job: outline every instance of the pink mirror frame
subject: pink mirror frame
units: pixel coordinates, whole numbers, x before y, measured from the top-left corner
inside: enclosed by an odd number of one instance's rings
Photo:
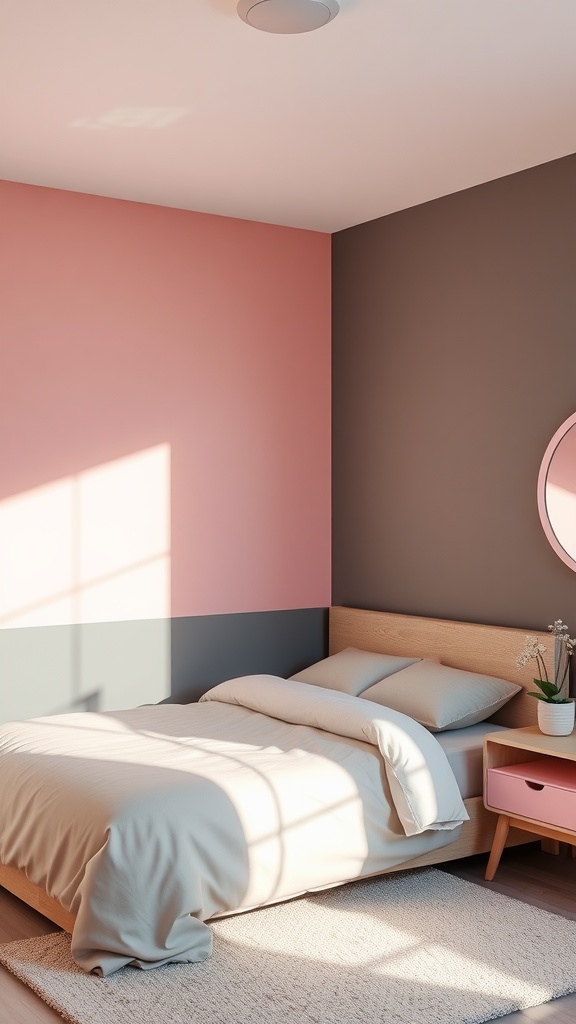
[[[541,463],[538,479],[537,489],[538,509],[543,529],[548,540],[553,549],[563,562],[576,572],[576,520],[574,524],[574,540],[570,542],[571,554],[560,540],[554,527],[554,517],[550,515],[549,497],[547,493],[548,479],[554,457],[558,452],[562,442],[571,429],[576,426],[576,413],[574,413],[558,428],[547,447]],[[576,464],[575,462],[573,473],[574,486],[576,491]]]

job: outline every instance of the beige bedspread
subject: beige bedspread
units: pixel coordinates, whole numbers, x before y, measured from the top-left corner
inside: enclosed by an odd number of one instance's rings
[[[211,930],[203,922],[216,915],[253,907],[385,869],[453,840],[467,815],[447,759],[434,737],[411,719],[361,699],[274,677],[249,677],[215,686],[198,704],[149,706],[122,712],[69,714],[0,726],[0,862],[20,868],[77,916],[72,945],[75,961],[84,969],[110,973],[130,962],[142,967],[202,960],[211,953]]]

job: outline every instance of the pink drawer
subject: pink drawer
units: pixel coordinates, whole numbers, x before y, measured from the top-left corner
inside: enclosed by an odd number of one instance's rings
[[[487,775],[486,801],[489,806],[504,812],[534,819],[541,822],[576,831],[576,762],[550,758],[525,763],[489,769]]]

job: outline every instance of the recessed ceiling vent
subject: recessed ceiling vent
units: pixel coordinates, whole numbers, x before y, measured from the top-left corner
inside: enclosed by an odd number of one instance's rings
[[[334,0],[240,0],[237,5],[237,10],[241,19],[254,28],[271,33],[293,34],[311,31],[323,26],[335,18],[339,11],[339,4]]]

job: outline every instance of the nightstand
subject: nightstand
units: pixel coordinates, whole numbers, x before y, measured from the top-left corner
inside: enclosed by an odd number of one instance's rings
[[[576,848],[576,732],[566,736],[550,736],[542,734],[536,726],[486,734],[484,741],[484,803],[486,808],[499,815],[485,876],[486,880],[493,880],[511,826],[546,838],[554,843],[565,842]]]

